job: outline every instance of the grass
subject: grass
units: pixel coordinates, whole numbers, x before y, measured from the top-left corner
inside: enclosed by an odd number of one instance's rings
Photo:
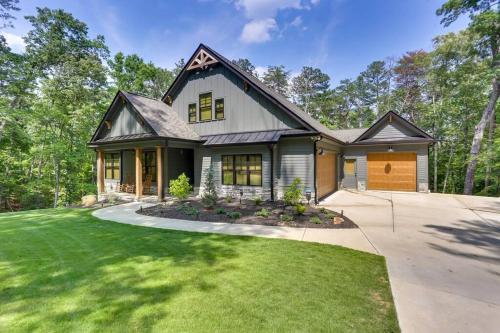
[[[88,210],[57,209],[0,214],[0,332],[87,332],[91,331],[108,332],[314,332],[399,332],[383,257],[334,246],[284,240],[182,232],[139,227],[103,221],[91,216]]]

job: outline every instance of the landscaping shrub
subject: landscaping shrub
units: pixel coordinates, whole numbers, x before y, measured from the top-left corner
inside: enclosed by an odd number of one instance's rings
[[[295,178],[284,194],[284,199],[285,205],[290,206],[294,206],[300,203],[300,201],[302,197],[302,189],[301,182],[300,178]]]
[[[189,183],[189,178],[184,174],[186,173],[182,173],[178,178],[174,180],[170,180],[169,187],[169,193],[173,196],[179,200],[183,200],[187,198],[189,194],[192,190],[192,186]]]
[[[286,222],[292,222],[293,220],[293,216],[285,214],[282,214],[280,217],[281,221]]]
[[[260,197],[255,197],[254,200],[256,206],[259,206],[262,202],[262,198]]]
[[[320,207],[320,212],[324,214],[327,214],[329,211],[324,207]]]
[[[236,212],[237,211],[233,212],[228,212],[226,215],[230,218],[235,219],[239,219],[241,217],[241,213],[240,212]]]
[[[327,212],[325,215],[325,217],[329,219],[332,219],[337,215],[332,212]]]
[[[316,224],[322,224],[322,223],[321,219],[317,216],[313,216],[312,218],[311,216],[310,222]]]
[[[255,215],[256,216],[258,216],[266,218],[270,215],[270,213],[266,208],[262,208],[261,210],[256,212]]]
[[[179,210],[183,213],[190,216],[198,216],[200,212],[197,208],[193,207],[188,203],[186,203],[181,205],[180,205],[176,208]]]
[[[231,203],[233,201],[233,197],[230,195],[226,195],[225,199],[226,203]]]
[[[218,197],[215,184],[213,168],[211,166],[208,170],[207,175],[205,179],[203,192],[201,196],[201,201],[203,205],[207,208],[213,208],[217,202]]]
[[[224,208],[222,207],[220,207],[216,209],[216,213],[219,214],[224,215],[222,214],[226,214],[226,212]]]
[[[300,204],[296,204],[295,207],[296,212],[298,215],[302,215],[306,212],[307,208],[305,205]]]

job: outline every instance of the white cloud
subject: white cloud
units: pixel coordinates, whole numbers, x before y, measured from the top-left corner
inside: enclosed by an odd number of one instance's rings
[[[274,18],[267,18],[261,19],[253,20],[246,24],[245,25],[241,34],[240,40],[245,43],[260,43],[268,41],[271,39],[271,31],[277,28],[276,22]]]
[[[26,47],[24,40],[20,36],[7,32],[2,32],[2,34],[5,38],[8,45],[14,52],[23,53],[25,50],[25,45]]]
[[[273,30],[278,30],[278,25],[276,21],[276,18],[278,11],[287,9],[302,10],[309,10],[311,6],[318,3],[318,0],[246,0],[235,0],[235,5],[238,10],[242,10],[249,21],[245,24],[239,40],[245,43],[259,43],[271,40]],[[298,27],[302,25],[302,17],[298,16],[292,21],[292,25]]]
[[[312,5],[316,5],[321,1],[319,0],[310,0],[310,1]]]
[[[302,25],[303,21],[301,16],[298,16],[294,18],[290,24],[290,26],[299,27]]]
[[[271,18],[276,16],[278,10],[286,9],[291,8],[298,9],[302,9],[301,0],[237,0],[236,5],[238,9],[243,9],[247,18],[254,19],[258,19]]]
[[[263,75],[267,72],[267,68],[263,66],[256,66],[255,68],[255,72],[256,72],[259,78],[263,77]]]

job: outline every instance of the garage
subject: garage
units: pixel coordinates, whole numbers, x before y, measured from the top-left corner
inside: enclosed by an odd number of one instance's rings
[[[337,153],[321,149],[316,155],[316,175],[317,183],[316,185],[318,198],[322,198],[336,190],[336,154]]]
[[[417,181],[416,177],[417,171],[416,156],[415,152],[391,152],[387,153],[367,153],[367,186],[369,190],[386,190],[409,191],[417,191]]]

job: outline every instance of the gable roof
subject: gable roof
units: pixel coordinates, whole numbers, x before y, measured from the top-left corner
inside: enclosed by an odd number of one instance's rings
[[[380,118],[375,122],[368,128],[357,137],[352,143],[355,144],[366,144],[382,142],[397,142],[401,143],[408,142],[433,142],[436,140],[424,131],[412,123],[402,117],[396,113],[392,111],[388,111],[385,115]],[[393,119],[398,122],[410,132],[414,135],[410,136],[389,138],[383,139],[373,139],[372,135],[376,134],[379,129],[388,121],[392,123]]]
[[[362,134],[368,129],[366,128],[355,128],[351,129],[344,129],[334,130],[332,131],[335,137],[344,142],[345,143],[350,143],[354,141]]]
[[[131,105],[133,110],[145,124],[151,129],[152,133],[147,133],[140,135],[143,138],[153,138],[157,137],[164,138],[171,138],[196,141],[200,139],[198,135],[183,121],[179,117],[168,105],[161,101],[132,93],[122,91],[118,91],[95,132],[90,142],[95,143],[126,140],[131,138],[119,137],[101,139],[97,139],[98,134],[104,126],[104,122],[108,119],[118,98],[121,97]]]
[[[343,143],[342,141],[335,137],[334,132],[315,119],[285,97],[271,89],[258,79],[218,53],[209,47],[203,44],[200,44],[177,77],[162,98],[163,101],[172,96],[180,86],[183,78],[187,75],[188,67],[201,50],[207,52],[216,59],[220,63],[249,84],[250,86],[258,91],[270,101],[288,114],[308,129],[324,135],[336,142]]]

